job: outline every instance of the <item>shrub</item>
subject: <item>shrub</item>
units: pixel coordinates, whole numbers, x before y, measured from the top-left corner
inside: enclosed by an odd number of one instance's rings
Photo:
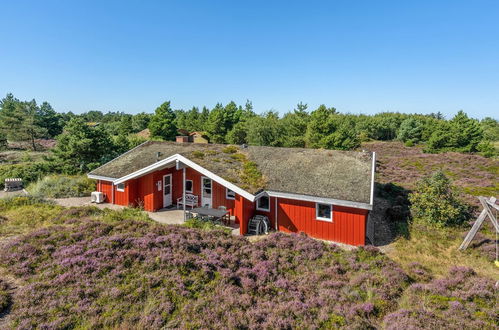
[[[235,153],[240,149],[236,146],[228,146],[223,149],[222,148],[222,152],[230,154],[234,154]]]
[[[90,196],[91,192],[96,189],[94,180],[89,179],[85,176],[75,176],[53,175],[51,176],[47,176],[28,187],[28,191],[35,196],[50,198],[82,197],[86,196]]]
[[[443,172],[437,171],[431,175],[422,179],[417,183],[417,187],[415,191],[408,196],[411,203],[411,213],[414,220],[441,227],[444,226],[461,224],[469,218],[469,211],[467,206],[457,198],[457,194],[452,186],[450,181]]]
[[[203,152],[199,151],[194,151],[193,150],[192,155],[194,158],[198,158],[203,159],[205,155]]]
[[[53,163],[43,161],[41,162],[33,162],[17,164],[10,164],[0,165],[0,189],[3,189],[5,180],[7,178],[22,178],[25,185],[35,181],[49,174],[56,172],[59,168]]]

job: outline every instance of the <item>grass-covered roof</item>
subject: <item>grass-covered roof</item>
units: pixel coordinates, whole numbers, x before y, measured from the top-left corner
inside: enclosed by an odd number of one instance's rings
[[[157,162],[157,153],[160,152],[159,161],[175,154],[180,154],[217,175],[254,194],[262,189],[366,203],[370,203],[370,194],[372,157],[371,153],[363,152],[294,148],[284,148],[251,146],[244,148],[229,145],[184,143],[149,141],[93,171],[89,174],[114,178],[120,178]]]

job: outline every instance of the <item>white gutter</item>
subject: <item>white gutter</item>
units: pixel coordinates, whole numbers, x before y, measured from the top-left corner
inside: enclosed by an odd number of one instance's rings
[[[115,178],[107,177],[103,176],[88,174],[87,175],[88,178],[97,180],[113,182],[117,179]]]
[[[272,191],[266,191],[267,195],[271,197],[278,197],[282,198],[313,202],[320,203],[331,204],[341,206],[356,208],[370,210],[372,210],[372,205],[365,203],[348,201],[336,199],[305,195],[289,193]]]
[[[374,203],[374,192],[375,180],[376,162],[376,152],[373,152],[372,157],[372,169],[371,188],[370,201],[371,207]]]
[[[113,182],[116,184],[122,183],[128,180],[147,174],[150,172],[152,172],[156,169],[163,166],[176,161],[177,159],[178,154],[174,155],[166,158],[160,161],[154,163],[148,166],[136,171],[132,173],[117,179]]]

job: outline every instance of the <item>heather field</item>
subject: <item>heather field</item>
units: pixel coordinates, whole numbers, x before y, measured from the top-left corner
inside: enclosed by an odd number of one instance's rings
[[[7,201],[0,200],[1,221],[0,244],[0,303],[9,312],[0,319],[0,328],[30,329],[36,327],[48,329],[96,328],[239,328],[243,329],[296,328],[418,328],[424,326],[435,328],[445,324],[449,328],[494,328],[499,326],[497,303],[499,296],[492,279],[478,275],[468,267],[452,267],[442,276],[436,276],[422,264],[412,263],[405,269],[375,248],[364,248],[348,251],[299,235],[273,234],[254,243],[219,230],[204,230],[158,224],[149,220],[145,214],[137,210],[110,211],[87,207],[69,209],[23,197]]]
[[[476,205],[478,201],[473,196],[481,195],[488,196],[499,196],[499,160],[495,158],[486,158],[479,155],[451,152],[436,154],[423,153],[421,146],[407,147],[400,142],[378,142],[363,143],[362,148],[377,152],[378,168],[377,181],[381,183],[393,183],[408,189],[413,189],[416,182],[423,177],[439,169],[443,171],[447,176],[453,180],[453,184],[462,189],[467,201]]]

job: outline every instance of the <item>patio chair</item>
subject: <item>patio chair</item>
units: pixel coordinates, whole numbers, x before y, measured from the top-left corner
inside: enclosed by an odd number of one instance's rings
[[[185,197],[185,203],[186,207],[189,206],[190,206],[192,210],[193,208],[198,206],[198,196],[191,194],[186,194]],[[183,198],[181,197],[177,199],[177,209],[181,208],[180,207],[180,205],[183,205]]]
[[[221,218],[221,221],[225,224],[230,226],[230,215],[228,212],[226,215]],[[227,208],[228,207],[220,205],[222,206],[218,206],[218,210],[228,211],[227,210]]]

